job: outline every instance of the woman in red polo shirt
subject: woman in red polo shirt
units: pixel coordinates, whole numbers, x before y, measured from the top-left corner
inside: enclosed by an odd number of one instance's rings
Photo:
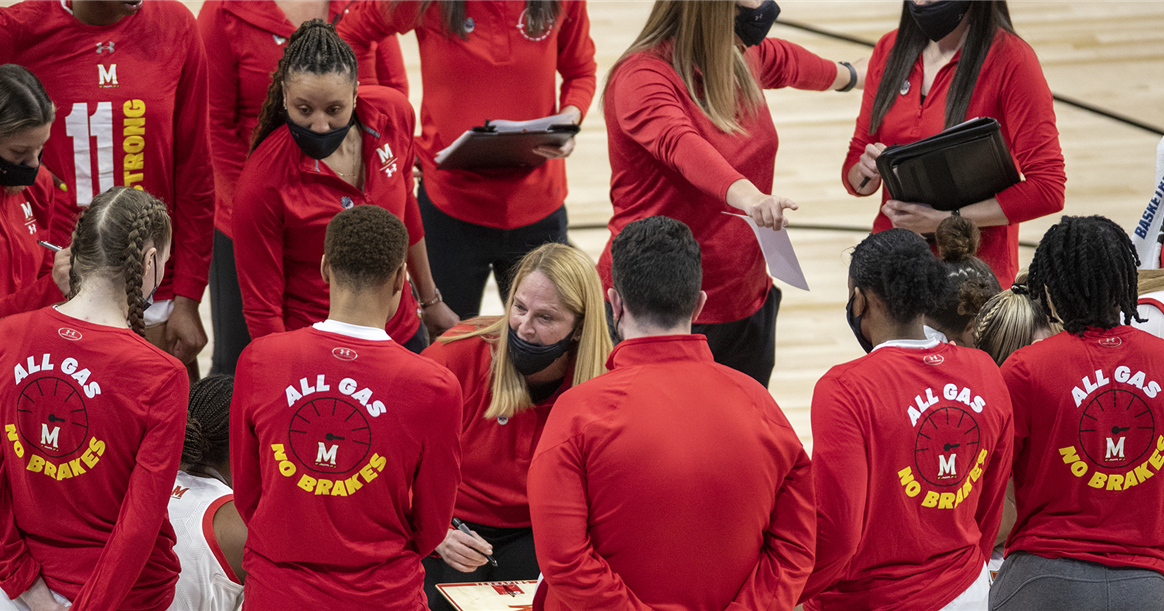
[[[533,251],[520,262],[506,306],[506,316],[494,320],[478,319],[456,327],[426,350],[423,354],[450,369],[461,383],[464,400],[461,475],[454,516],[463,521],[479,536],[473,537],[452,529],[436,550],[440,558],[425,558],[425,586],[431,610],[444,611],[453,609],[435,589],[437,583],[477,581],[537,579],[539,572],[534,546],[526,486],[528,468],[550,410],[561,393],[606,371],[605,364],[612,347],[607,327],[601,288],[592,259],[573,247],[550,242]],[[489,564],[486,555],[492,555],[497,565]]]
[[[210,131],[215,179],[214,250],[210,270],[210,293],[214,340],[211,373],[233,375],[238,356],[249,341],[233,254],[231,215],[234,193],[249,151],[260,108],[266,97],[271,75],[283,54],[288,40],[298,26],[313,18],[322,18],[337,24],[349,10],[352,0],[281,0],[245,1],[207,0],[199,11],[198,25],[206,50],[210,89]],[[376,43],[377,78],[364,84],[378,84],[397,89],[407,96],[407,81],[398,39],[392,35]]]
[[[976,117],[993,117],[1001,124],[1003,137],[1024,180],[988,199],[951,212],[937,211],[925,202],[902,202],[892,199],[887,190],[882,191],[882,205],[872,227],[875,232],[898,226],[923,234],[933,233],[944,218],[956,213],[970,219],[983,230],[978,256],[991,267],[1003,288],[1011,286],[1018,270],[1018,223],[1060,212],[1064,206],[1065,173],[1050,92],[1035,53],[1013,30],[1005,0],[976,1],[962,0],[912,0],[904,3],[899,28],[881,38],[870,58],[868,84],[842,173],[844,186],[855,196],[873,195],[882,186],[875,161],[887,144],[907,144],[935,134],[946,128]]]
[[[422,225],[413,192],[412,169],[414,116],[406,98],[396,90],[373,86],[357,88],[355,55],[330,24],[318,19],[302,24],[289,41],[260,114],[252,152],[237,186],[232,224],[235,236],[235,256],[247,325],[252,338],[299,328],[326,319],[329,293],[319,270],[326,224],[342,209],[370,203],[388,210],[404,221],[409,233],[408,271],[420,297],[424,324],[433,337],[456,324],[457,318],[441,301],[429,269]],[[409,289],[386,329],[397,342],[418,353],[427,345],[416,300]]]
[[[762,253],[751,229],[742,221],[722,213],[747,214],[763,227],[783,228],[783,210],[797,207],[791,200],[772,194],[777,135],[761,89],[789,87],[816,90],[836,89],[846,91],[861,84],[859,71],[821,58],[793,43],[764,36],[780,11],[771,0],[697,2],[657,0],[641,34],[613,67],[603,99],[612,171],[611,191],[614,213],[609,223],[611,237],[598,263],[605,287],[611,287],[609,247],[624,225],[656,214],[676,218],[690,227],[701,247],[707,303],[691,330],[706,336],[716,361],[747,374],[766,386],[774,365],[776,316],[781,294],[768,275]]]

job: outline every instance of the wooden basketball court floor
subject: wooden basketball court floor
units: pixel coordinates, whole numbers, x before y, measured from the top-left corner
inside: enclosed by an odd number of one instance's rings
[[[785,296],[778,316],[776,366],[769,389],[807,445],[811,449],[809,410],[814,383],[832,366],[862,355],[844,319],[848,251],[865,236],[859,232],[796,228],[800,225],[869,229],[876,211],[875,198],[852,198],[840,184],[840,170],[860,104],[860,93],[767,91],[768,102],[780,139],[773,190],[799,203],[800,210],[792,214],[791,237],[812,290],[808,293],[781,284]],[[1012,0],[1009,5],[1017,32],[1037,51],[1052,91],[1159,127],[1164,123],[1164,3],[1157,1],[1077,1]],[[1055,109],[1068,176],[1065,215],[1105,214],[1130,231],[1154,189],[1155,153],[1161,136],[1094,113],[1056,102]],[[568,160],[570,239],[596,260],[609,235],[604,226],[611,214],[606,140],[600,100],[595,97],[574,152]],[[891,1],[780,0],[781,18],[872,42],[897,25],[902,4]],[[639,32],[652,5],[647,1],[618,2],[590,1],[591,34],[597,47],[599,91],[608,70]],[[778,24],[769,35],[788,39],[832,60],[853,60],[870,54],[865,46]],[[419,109],[422,93],[415,36],[401,37],[414,107]],[[1057,216],[1022,224],[1021,240],[1035,243]],[[483,304],[484,313],[499,314],[503,309],[492,282]],[[211,345],[200,356],[201,372],[209,372]],[[1029,262],[1032,250],[1026,247],[1019,251],[1023,267]],[[210,333],[208,298],[203,300],[203,318]],[[202,2],[186,2],[196,14]]]

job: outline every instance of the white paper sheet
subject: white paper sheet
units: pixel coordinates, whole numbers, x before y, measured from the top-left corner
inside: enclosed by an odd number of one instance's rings
[[[787,228],[777,231],[767,228],[760,227],[748,216],[723,212],[747,223],[754,233],[764,255],[770,275],[792,286],[806,291],[810,290],[790,240]]]
[[[483,582],[450,584],[438,584],[437,588],[458,611],[527,611],[531,609],[536,588],[536,581]]]

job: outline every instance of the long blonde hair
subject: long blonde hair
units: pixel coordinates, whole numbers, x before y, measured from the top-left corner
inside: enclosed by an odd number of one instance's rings
[[[580,325],[581,337],[575,349],[575,361],[572,385],[578,385],[604,373],[606,360],[613,347],[608,330],[601,284],[593,261],[582,251],[564,244],[548,243],[527,254],[522,260],[514,276],[506,303],[506,315],[491,324],[461,335],[439,338],[446,343],[480,336],[495,345],[489,379],[492,396],[485,418],[511,417],[523,410],[533,406],[525,377],[518,373],[508,356],[508,335],[509,315],[514,305],[514,294],[525,279],[535,271],[540,272],[554,285],[560,303],[576,317],[576,328]]]
[[[1050,336],[1063,330],[1061,323],[1053,321],[1046,314],[1041,303],[1031,295],[1026,285],[1028,273],[1024,270],[1019,273],[1014,286],[991,297],[983,306],[976,317],[974,325],[974,346],[989,354],[1000,367],[1010,355],[1019,349],[1033,343],[1040,330]]]
[[[763,103],[763,94],[743,54],[735,48],[734,25],[737,3],[731,0],[656,0],[645,26],[630,48],[621,56],[609,73],[607,86],[621,65],[631,56],[640,52],[653,50],[667,42],[672,43],[671,64],[684,83],[690,97],[713,124],[724,132],[744,132],[739,122],[742,115],[756,112]]]

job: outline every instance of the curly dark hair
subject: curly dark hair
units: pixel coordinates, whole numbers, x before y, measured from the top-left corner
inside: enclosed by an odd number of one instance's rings
[[[915,233],[904,229],[896,228],[870,235],[854,248],[848,273],[856,288],[871,292],[885,303],[891,316],[899,323],[910,323],[920,316],[930,313],[938,306],[941,296],[946,293],[949,281],[943,265],[931,252],[925,240]]]
[[[987,301],[1001,291],[1000,283],[988,265],[976,256],[981,240],[980,230],[972,221],[960,216],[950,216],[940,223],[936,232],[936,242],[939,256],[945,265],[951,281],[937,308],[927,315],[931,325],[951,338],[964,332]]]
[[[372,205],[359,205],[342,211],[329,222],[325,236],[324,251],[337,281],[356,291],[380,286],[387,282],[406,259],[409,242],[408,233],[401,220],[385,209]]]
[[[1066,331],[1080,335],[1090,327],[1109,329],[1121,324],[1121,311],[1125,325],[1134,320],[1142,322],[1137,313],[1137,271],[1139,260],[1131,241],[1123,229],[1109,219],[1101,216],[1078,217],[1065,215],[1059,223],[1049,228],[1040,242],[1030,266],[1029,287],[1035,296],[1048,295],[1054,311]]]
[[[182,453],[182,461],[191,465],[217,466],[229,460],[229,413],[232,396],[234,377],[227,375],[211,375],[195,383],[190,390],[187,422]]]

